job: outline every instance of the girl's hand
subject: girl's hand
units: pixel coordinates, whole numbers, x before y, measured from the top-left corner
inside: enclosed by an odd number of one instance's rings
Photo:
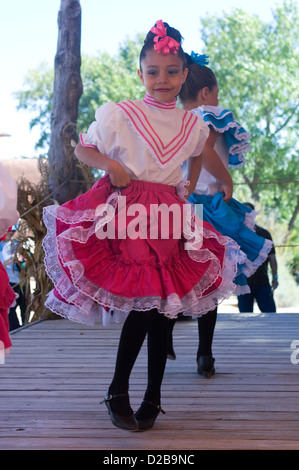
[[[226,184],[222,184],[221,189],[220,187],[220,192],[223,192],[224,194],[223,199],[226,203],[230,201],[232,199],[233,193],[233,184],[232,180]]]
[[[117,188],[123,188],[127,187],[130,183],[131,180],[126,170],[121,164],[116,161],[111,161],[111,167],[108,172],[110,177],[111,185]]]
[[[196,187],[191,187],[191,185],[190,180],[188,180],[188,184],[184,186],[185,190],[186,190],[186,194],[184,196],[187,201],[194,190],[195,188]]]
[[[119,163],[107,157],[102,154],[95,148],[89,147],[84,147],[80,142],[76,147],[75,154],[79,160],[89,166],[103,170],[108,173],[109,173],[110,179],[112,185],[118,188],[122,188],[127,187],[130,183],[130,178],[127,172],[123,166]]]

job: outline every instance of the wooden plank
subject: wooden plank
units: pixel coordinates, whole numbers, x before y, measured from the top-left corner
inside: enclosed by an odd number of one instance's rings
[[[253,315],[219,314],[215,332],[214,349],[216,360],[216,375],[209,380],[197,376],[195,357],[198,339],[196,321],[182,321],[175,324],[174,339],[177,360],[167,362],[162,394],[166,415],[160,415],[153,429],[142,433],[132,433],[112,427],[106,408],[100,402],[111,380],[121,325],[112,324],[105,329],[99,324],[92,328],[62,320],[43,321],[20,330],[12,335],[13,349],[5,364],[0,367],[0,449],[78,449],[117,450],[276,449],[299,449],[299,383],[298,366],[290,362],[292,340],[299,340],[299,314]],[[144,346],[133,370],[130,388],[131,403],[134,409],[139,406],[145,386],[147,353]]]

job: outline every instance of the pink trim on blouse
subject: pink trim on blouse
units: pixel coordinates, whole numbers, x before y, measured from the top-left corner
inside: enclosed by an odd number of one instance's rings
[[[130,100],[126,100],[117,104],[125,113],[128,117],[136,130],[140,134],[150,147],[161,164],[165,164],[184,146],[188,139],[193,128],[197,121],[197,118],[194,114],[187,111],[183,112],[181,128],[177,135],[167,144],[163,142],[148,120],[144,112],[138,107],[137,103]]]
[[[83,139],[83,135],[81,134],[80,133],[79,137],[81,145],[85,147],[89,147],[92,148],[97,149],[97,146],[92,144],[86,144]]]
[[[156,107],[163,109],[174,109],[176,106],[176,99],[173,100],[168,102],[160,102],[158,101],[146,92],[145,96],[143,100],[145,103],[151,106]]]

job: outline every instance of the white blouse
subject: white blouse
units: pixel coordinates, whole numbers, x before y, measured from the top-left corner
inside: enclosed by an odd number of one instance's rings
[[[0,238],[4,235],[9,227],[17,223],[19,216],[19,214],[16,208],[17,204],[17,184],[0,161]]]
[[[146,94],[144,100],[135,101],[127,100],[116,104],[111,102],[105,104],[98,109],[95,114],[96,120],[90,126],[86,134],[81,134],[80,139],[82,145],[97,148],[102,154],[119,162],[125,167],[131,179],[177,186],[182,179],[181,164],[190,157],[199,155],[202,151],[209,133],[209,128],[201,118],[188,111],[178,108],[175,101],[164,103],[158,102]]]

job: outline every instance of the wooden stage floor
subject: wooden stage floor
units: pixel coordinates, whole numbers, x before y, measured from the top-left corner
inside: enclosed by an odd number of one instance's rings
[[[168,361],[164,380],[162,405],[167,414],[160,414],[153,428],[149,431],[133,433],[116,428],[111,424],[105,405],[100,403],[112,378],[121,325],[87,327],[61,319],[36,322],[12,334],[13,350],[0,367],[0,450],[216,450],[279,449],[286,450],[299,449],[299,363],[299,313],[245,315],[220,313],[217,322],[214,343],[216,375],[209,380],[197,376],[195,358],[198,338],[196,321],[178,321],[174,330],[174,344],[177,357],[176,361]],[[142,399],[146,381],[146,349],[144,345],[133,370],[130,387],[131,405],[136,410]],[[297,341],[297,351],[291,348],[293,341]]]

